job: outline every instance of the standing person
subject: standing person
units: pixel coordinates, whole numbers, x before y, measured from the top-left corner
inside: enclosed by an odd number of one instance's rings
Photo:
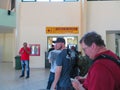
[[[67,55],[67,49],[65,47],[65,39],[63,38],[57,38],[56,42],[56,46],[57,44],[61,49],[62,50],[60,54],[58,56],[56,60],[57,68],[56,66],[55,76],[54,83],[53,81],[52,88],[55,90],[73,90],[72,84],[70,78],[70,61]]]
[[[71,59],[70,57],[71,61],[71,67],[70,76],[71,78],[75,78],[78,74],[79,76],[79,69],[77,63],[78,65],[78,52],[74,46],[72,46],[69,52]]]
[[[52,84],[54,80],[55,75],[56,63],[56,59],[58,55],[61,51],[61,49],[58,45],[54,45],[55,50],[50,51],[48,57],[48,59],[51,64],[50,72],[49,77],[48,83],[47,86],[47,90],[50,90]]]
[[[50,50],[49,48],[48,53],[53,50],[54,50],[54,45],[52,43]]]
[[[82,84],[78,82],[78,80],[72,82],[73,86],[75,89],[76,90],[120,90],[120,66],[109,58],[105,58],[106,55],[110,57],[112,57],[116,59],[115,61],[117,61],[118,58],[117,55],[110,50],[108,50],[105,46],[104,42],[100,35],[95,32],[90,32],[86,34],[81,38],[80,43],[81,46],[87,56],[89,56],[89,58],[93,60],[93,63],[88,72],[88,74],[86,78],[83,83],[83,86]],[[101,58],[98,58],[102,56],[105,56]],[[80,81],[80,76],[79,78],[77,77]]]
[[[20,56],[21,54],[21,59],[22,71],[22,75],[21,73],[20,77],[24,77],[25,73],[25,66],[26,68],[26,75],[27,73],[26,79],[29,78],[30,74],[29,60],[29,58],[30,52],[31,52],[29,47],[27,47],[27,43],[25,42],[24,41],[23,46],[19,51]]]

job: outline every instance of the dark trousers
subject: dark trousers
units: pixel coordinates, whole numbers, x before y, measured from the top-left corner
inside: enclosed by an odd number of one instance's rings
[[[47,88],[48,89],[50,89],[53,82],[54,81],[55,73],[51,72],[50,72],[48,81]]]

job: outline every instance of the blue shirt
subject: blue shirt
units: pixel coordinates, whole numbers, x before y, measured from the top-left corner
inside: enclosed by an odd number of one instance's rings
[[[61,73],[58,84],[59,87],[63,87],[67,88],[68,87],[72,87],[71,81],[70,78],[70,60],[67,55],[67,49],[64,49],[58,56],[56,60],[57,67],[58,66],[62,66],[62,70]]]

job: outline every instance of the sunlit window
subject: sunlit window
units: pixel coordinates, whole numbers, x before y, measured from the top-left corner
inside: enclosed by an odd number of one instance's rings
[[[22,2],[36,2],[36,0],[22,0]]]
[[[65,0],[38,0],[36,1],[40,1],[44,2],[42,1],[53,2],[61,2],[59,1],[63,2]]]
[[[49,2],[51,0],[36,0],[39,2]]]
[[[51,0],[51,2],[63,2],[65,0]]]
[[[66,2],[75,2],[80,0],[63,0]]]
[[[75,2],[80,0],[22,0],[22,2]]]

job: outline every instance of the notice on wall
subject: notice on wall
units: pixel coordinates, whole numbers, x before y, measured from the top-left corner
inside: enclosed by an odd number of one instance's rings
[[[40,44],[29,44],[31,51],[30,57],[31,56],[40,56]]]
[[[79,32],[78,27],[46,27],[46,34],[79,34]]]

